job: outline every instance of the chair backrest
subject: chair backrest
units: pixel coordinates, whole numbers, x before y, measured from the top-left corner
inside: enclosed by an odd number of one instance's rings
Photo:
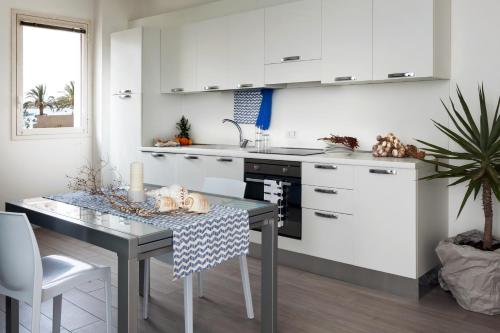
[[[224,178],[206,177],[204,181],[202,192],[208,193],[227,196],[239,198],[243,198],[245,193],[246,183],[242,181],[231,179]]]
[[[41,258],[37,242],[31,226],[25,214],[11,213],[0,212],[0,293],[13,298],[31,303],[35,293],[41,292],[43,275]]]

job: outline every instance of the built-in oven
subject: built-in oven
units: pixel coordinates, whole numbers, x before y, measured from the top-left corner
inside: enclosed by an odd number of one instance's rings
[[[276,203],[279,209],[279,221],[282,226],[278,230],[278,235],[296,239],[301,239],[302,232],[301,195],[301,163],[292,161],[267,160],[259,159],[245,159],[244,168],[244,179],[247,185],[244,198],[262,201],[269,201],[270,195],[277,199]],[[270,186],[274,181],[278,193],[269,193]]]

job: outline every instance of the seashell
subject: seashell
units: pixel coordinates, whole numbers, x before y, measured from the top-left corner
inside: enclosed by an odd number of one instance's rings
[[[174,199],[177,204],[180,208],[185,208],[185,201],[189,195],[188,190],[184,187],[176,184],[169,187],[169,196]]]
[[[393,157],[398,157],[399,151],[397,149],[393,149],[392,152]]]
[[[170,195],[169,188],[167,187],[163,187],[158,189],[149,191],[145,194],[152,197],[158,199],[164,196],[168,196]]]
[[[189,210],[187,211],[198,213],[208,213],[210,210],[210,205],[208,200],[202,194],[198,193],[192,193],[186,198],[185,203],[185,208]]]
[[[166,196],[164,196],[157,199],[156,204],[156,208],[157,208],[159,212],[169,212],[175,210],[177,210],[179,207],[176,202],[172,197]]]

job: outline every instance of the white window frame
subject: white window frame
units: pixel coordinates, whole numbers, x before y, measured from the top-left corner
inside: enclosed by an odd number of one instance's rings
[[[12,63],[11,67],[12,83],[12,140],[39,139],[51,139],[88,136],[91,121],[90,117],[91,95],[91,44],[91,26],[90,21],[82,19],[64,17],[41,14],[12,9],[11,14],[11,39]],[[53,128],[38,128],[28,129],[24,128],[22,101],[23,99],[23,67],[22,63],[23,55],[22,27],[20,21],[27,21],[35,23],[59,26],[64,27],[85,29],[86,33],[83,34],[81,51],[82,55],[81,59],[82,63],[81,82],[81,127]]]

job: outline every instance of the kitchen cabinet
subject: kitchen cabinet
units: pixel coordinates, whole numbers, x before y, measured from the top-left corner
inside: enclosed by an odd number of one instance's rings
[[[323,1],[322,20],[322,75],[321,79],[322,83],[343,83],[369,81],[372,79],[372,8],[373,0],[329,0]]]
[[[265,56],[264,47],[264,10],[257,10],[240,14],[228,16],[228,32],[229,36],[227,40],[229,47],[229,57],[228,61],[229,67],[229,89],[236,89],[264,87],[264,60]]]
[[[321,0],[304,0],[271,7],[265,9],[265,65],[266,84],[276,84],[293,82],[320,81],[321,77],[321,66],[322,48],[321,41],[322,15]]]
[[[168,186],[176,182],[176,164],[175,155],[173,154],[154,152],[141,152],[141,159],[144,165],[144,182],[147,184],[152,184],[164,186]]]
[[[426,78],[450,78],[450,52],[451,48],[450,37],[450,0],[373,0],[373,80],[419,79]]]
[[[362,166],[357,166],[355,170],[356,188],[354,241],[355,243],[355,265],[362,267],[406,277],[417,278],[417,179],[416,170],[391,168],[381,168]]]
[[[356,246],[352,240],[352,236],[354,228],[353,216],[345,214],[341,214],[333,212],[302,208],[303,226],[303,235],[302,240],[304,251],[306,254],[343,263],[352,264],[354,260],[354,246]]]
[[[221,90],[230,88],[229,79],[229,45],[228,40],[230,27],[228,26],[229,22],[228,17],[222,17],[200,22],[195,25],[197,37],[197,60],[196,64],[197,72],[197,86],[196,90],[200,91]]]
[[[165,29],[161,32],[162,37],[161,44],[161,57],[162,61],[161,72],[161,93],[169,93],[192,92],[197,90],[196,80],[197,42],[197,31],[195,25],[186,25],[175,28]]]
[[[137,149],[143,144],[142,131],[142,110],[147,96],[159,94],[160,78],[156,71],[150,69],[160,66],[160,29],[135,28],[111,34],[110,50],[111,54],[110,82],[111,86],[109,140],[110,138],[109,162],[123,180],[124,184],[129,184],[129,163],[141,159]]]
[[[243,181],[244,171],[244,162],[243,158],[239,158],[227,156],[205,156],[204,159],[205,163],[205,167],[206,177],[225,178]]]

